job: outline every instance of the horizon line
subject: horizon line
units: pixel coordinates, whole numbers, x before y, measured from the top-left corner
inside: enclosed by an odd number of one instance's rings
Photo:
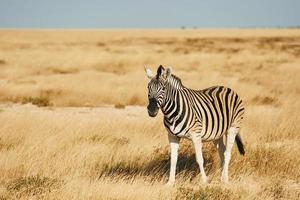
[[[180,27],[0,27],[0,30],[29,30],[27,29],[33,30],[31,29],[38,30],[88,30],[171,30],[169,29],[176,30],[205,30],[218,30],[225,29],[229,30],[240,29],[287,29],[300,29],[300,25],[298,26],[257,26],[233,27],[188,27],[184,26]]]

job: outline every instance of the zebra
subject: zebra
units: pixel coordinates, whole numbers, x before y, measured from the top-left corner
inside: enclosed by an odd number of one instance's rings
[[[221,181],[228,184],[228,169],[231,156],[231,151],[235,140],[241,156],[245,154],[244,146],[239,133],[241,124],[245,110],[241,99],[238,94],[229,88],[222,86],[216,86],[201,90],[195,90],[187,88],[182,84],[181,79],[172,74],[171,68],[164,68],[161,64],[157,70],[157,74],[154,76],[150,69],[145,66],[145,70],[147,77],[151,80],[148,84],[148,97],[149,103],[147,107],[148,113],[150,117],[155,117],[160,108],[164,116],[164,125],[167,130],[171,152],[170,173],[167,185],[173,185],[175,182],[176,167],[178,155],[179,143],[181,138],[186,138],[192,141],[195,150],[196,160],[199,166],[203,183],[209,182],[203,166],[204,162],[202,151],[202,142],[213,141],[218,150],[221,161],[221,168],[222,170]]]

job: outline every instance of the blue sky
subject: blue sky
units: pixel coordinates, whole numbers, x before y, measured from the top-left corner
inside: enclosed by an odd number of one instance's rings
[[[246,1],[240,0],[161,0],[125,0],[121,1],[111,0],[41,0],[0,0],[0,27],[3,28],[176,28],[184,26],[187,27],[212,28],[257,27],[289,27],[300,26],[300,0],[250,0]]]

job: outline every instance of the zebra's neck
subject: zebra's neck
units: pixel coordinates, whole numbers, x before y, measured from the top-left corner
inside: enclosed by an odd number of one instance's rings
[[[165,116],[167,116],[169,115],[171,110],[174,108],[175,104],[179,105],[178,102],[176,104],[177,99],[177,95],[181,95],[178,93],[181,93],[184,88],[184,87],[181,82],[181,80],[177,77],[173,75],[168,79],[166,86],[166,91],[161,109]]]

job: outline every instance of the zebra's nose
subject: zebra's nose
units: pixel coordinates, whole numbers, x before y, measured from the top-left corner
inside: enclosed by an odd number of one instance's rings
[[[157,107],[156,104],[152,104],[150,103],[147,107],[148,111],[150,111],[154,112],[155,111]]]
[[[151,98],[150,100],[149,98],[149,105],[147,107],[149,116],[153,117],[156,116],[157,112],[158,112],[158,108],[156,99],[155,98]]]

